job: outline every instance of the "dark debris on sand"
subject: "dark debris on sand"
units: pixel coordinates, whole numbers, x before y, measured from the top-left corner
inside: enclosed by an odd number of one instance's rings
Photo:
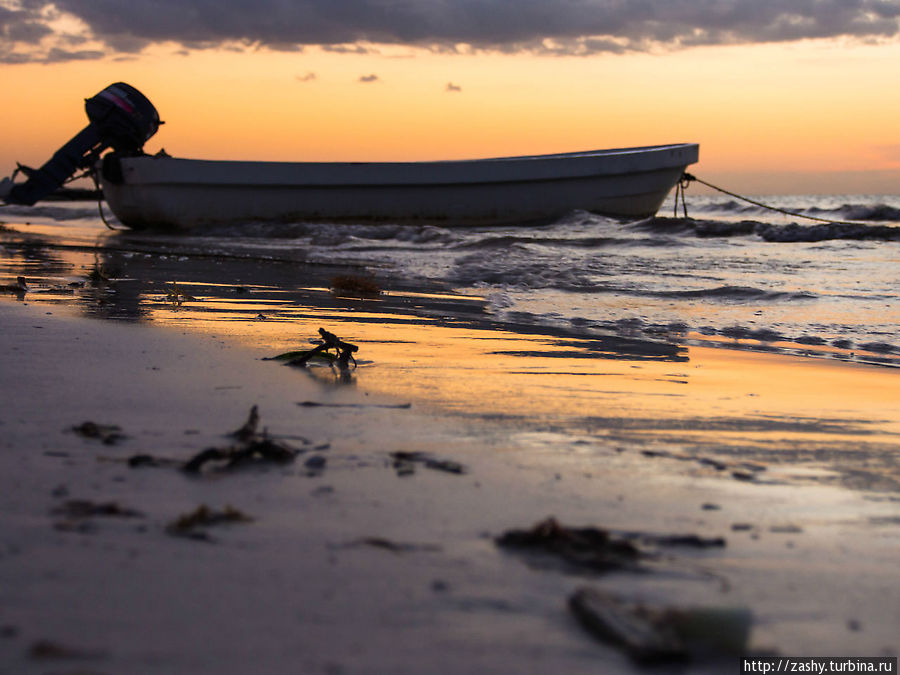
[[[350,275],[337,275],[331,279],[330,284],[331,291],[335,296],[344,297],[372,298],[381,295],[382,290],[374,278],[370,276]]]
[[[96,439],[107,445],[113,445],[126,438],[119,426],[115,425],[98,424],[92,421],[86,421],[81,424],[71,428],[71,431],[85,438]]]
[[[417,451],[395,451],[390,454],[392,465],[398,476],[406,476],[414,474],[416,465],[421,465],[427,468],[448,473],[460,475],[467,473],[466,467],[462,464],[453,460],[434,457],[426,453]]]
[[[187,473],[200,474],[207,465],[214,465],[217,470],[227,471],[245,467],[268,463],[281,464],[290,464],[302,450],[293,447],[281,441],[262,436],[245,441],[238,445],[219,448],[214,447],[205,449],[194,456],[181,467]]]
[[[343,371],[348,369],[351,361],[355,367],[356,363],[353,354],[359,350],[358,346],[347,342],[323,328],[319,328],[320,339],[317,347],[307,350],[289,351],[266,360],[277,360],[282,361],[291,366],[304,367],[314,358],[323,359],[336,366]],[[333,354],[328,350],[335,350]]]
[[[98,518],[143,518],[144,514],[137,510],[121,506],[115,502],[96,502],[88,500],[69,500],[51,510],[52,515],[60,517],[54,524],[55,529],[66,532],[73,532],[88,533],[94,530],[93,519]]]
[[[751,611],[740,607],[683,608],[655,607],[633,602],[628,602],[598,589],[583,587],[576,590],[568,599],[569,609],[587,631],[599,640],[623,650],[635,661],[644,665],[668,662],[678,662],[723,659],[735,660],[738,656],[745,654],[753,619]]]
[[[416,552],[440,552],[442,547],[434,544],[401,542],[391,540],[386,538],[373,536],[359,539],[346,544],[345,547],[349,548],[353,548],[365,546],[385,550],[397,554]]]
[[[562,561],[573,568],[601,572],[624,569],[637,570],[642,559],[648,555],[630,541],[613,535],[607,531],[596,527],[573,528],[563,526],[553,518],[549,518],[526,530],[509,530],[494,540],[499,547],[522,552],[534,552],[547,554]]]
[[[186,473],[196,475],[209,471],[229,471],[249,467],[271,465],[286,465],[292,463],[298,455],[306,452],[306,448],[297,448],[282,440],[269,436],[265,430],[258,432],[259,418],[258,406],[254,405],[251,409],[246,422],[239,428],[227,435],[235,439],[234,443],[219,447],[209,447],[197,453],[186,462],[144,454],[133,455],[127,461],[130,468],[148,467],[179,466]],[[324,467],[324,462],[316,469],[320,472]]]
[[[30,659],[38,661],[87,661],[104,659],[108,655],[103,651],[77,647],[46,639],[42,639],[33,643],[28,650],[28,655]],[[86,673],[89,671],[70,671],[74,672],[82,672]]]
[[[719,548],[727,545],[723,537],[702,537],[696,534],[676,535],[663,535],[635,532],[623,532],[615,533],[598,527],[567,527],[550,517],[526,530],[509,530],[495,539],[495,543],[502,548],[520,552],[542,554],[546,559],[559,561],[569,570],[602,573],[618,570],[642,571],[641,561],[658,558],[661,547]]]
[[[88,500],[70,500],[52,510],[53,515],[60,515],[72,518],[105,517],[144,517],[140,511],[121,506],[115,502],[95,502]]]
[[[230,506],[226,506],[221,512],[211,509],[205,505],[201,505],[192,512],[183,514],[174,520],[165,528],[170,535],[205,541],[212,541],[205,529],[210,527],[227,524],[252,522],[253,518]]]

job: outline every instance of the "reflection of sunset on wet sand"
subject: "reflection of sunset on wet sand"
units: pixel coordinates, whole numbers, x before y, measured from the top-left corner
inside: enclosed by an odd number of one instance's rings
[[[848,357],[848,351],[822,346],[813,358],[730,349],[723,340],[694,335],[675,343],[496,324],[483,314],[483,297],[389,289],[376,298],[339,297],[327,288],[328,269],[307,268],[299,284],[249,285],[179,279],[176,287],[196,301],[173,303],[172,278],[158,276],[139,253],[128,253],[115,264],[98,259],[89,247],[73,246],[52,253],[57,276],[39,279],[49,260],[24,260],[14,271],[35,279],[31,301],[80,304],[89,315],[137,317],[180,330],[240,342],[264,358],[289,350],[308,348],[321,326],[360,346],[359,367],[351,373],[354,386],[433,410],[442,410],[472,420],[492,420],[511,429],[586,434],[599,442],[636,444],[653,457],[708,460],[707,473],[737,466],[742,460],[766,467],[799,465],[836,471],[855,485],[900,484],[895,462],[900,424],[895,412],[900,399],[894,369],[838,362]],[[122,280],[59,291],[60,281],[90,273],[98,266]],[[315,366],[295,372],[297,378],[337,384],[339,375],[328,367]],[[201,259],[176,255],[165,256],[177,266],[207,264]],[[273,363],[260,364],[261,375],[277,366]],[[76,225],[69,235],[75,243],[80,236]],[[34,233],[53,231],[36,225]],[[788,352],[801,346],[781,344]]]

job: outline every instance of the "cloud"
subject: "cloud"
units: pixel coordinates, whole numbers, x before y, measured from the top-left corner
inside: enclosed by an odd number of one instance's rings
[[[369,54],[375,54],[379,53],[377,49],[357,44],[349,45],[342,44],[338,45],[322,45],[323,51],[342,54],[356,54],[360,55]]]
[[[378,75],[374,74],[370,74],[368,75],[361,76],[358,78],[358,82],[363,83],[371,83],[379,81]]]
[[[451,82],[448,82],[446,86],[445,91],[450,92],[461,92],[462,88],[458,85],[455,84]]]
[[[297,75],[296,80],[300,82],[308,82],[313,81],[317,79],[317,73],[309,71],[303,75]]]
[[[54,47],[50,49],[43,61],[46,63],[53,63],[77,60],[96,60],[102,58],[105,54],[104,52],[95,50],[66,50]]]
[[[867,40],[899,37],[900,0],[328,0],[257,0],[251,4],[243,0],[52,0],[0,0],[0,54],[30,47],[25,37],[47,39],[54,14],[77,19],[94,39],[116,52],[136,53],[151,43],[172,42],[195,50],[235,43],[281,50],[315,44],[337,52],[365,53],[378,44],[405,45],[445,51],[492,50],[505,52],[526,51],[550,54],[584,54],[671,49],[703,45],[791,41],[821,38],[850,37]]]

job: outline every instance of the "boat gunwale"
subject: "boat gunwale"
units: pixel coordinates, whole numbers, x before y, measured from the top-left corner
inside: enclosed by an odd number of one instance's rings
[[[644,147],[497,158],[411,162],[297,162],[196,159],[146,155],[120,158],[125,172],[125,184],[150,185],[270,188],[337,188],[344,187],[375,188],[393,186],[413,187],[417,186],[492,185],[558,182],[604,176],[625,176],[683,167],[696,161],[700,145],[690,143]]]

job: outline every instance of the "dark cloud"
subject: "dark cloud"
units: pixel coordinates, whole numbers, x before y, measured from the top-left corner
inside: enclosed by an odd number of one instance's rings
[[[255,0],[60,0],[19,0],[14,9],[0,7],[1,54],[24,35],[39,36],[45,11],[59,11],[82,19],[94,36],[114,51],[134,53],[154,42],[172,41],[193,49],[236,43],[280,49],[319,44],[340,52],[366,50],[370,44],[400,44],[452,51],[465,47],[509,52],[523,50],[553,54],[584,54],[755,42],[778,42],[846,36],[869,40],[897,37],[900,0],[327,0]]]
[[[66,50],[58,48],[51,48],[48,52],[46,56],[42,61],[46,63],[53,63],[77,60],[94,60],[102,58],[105,54],[104,52],[95,50]]]
[[[13,42],[36,42],[45,36],[51,34],[52,30],[45,24],[29,20],[11,22],[4,30],[4,37]]]
[[[370,74],[368,75],[361,76],[358,78],[358,82],[363,83],[371,83],[379,81],[378,75],[374,74]]]
[[[446,86],[445,91],[450,92],[461,92],[462,88],[458,85],[455,84],[451,82],[448,82]]]
[[[303,75],[297,75],[296,80],[300,82],[308,82],[313,81],[317,79],[317,73],[309,71]]]

